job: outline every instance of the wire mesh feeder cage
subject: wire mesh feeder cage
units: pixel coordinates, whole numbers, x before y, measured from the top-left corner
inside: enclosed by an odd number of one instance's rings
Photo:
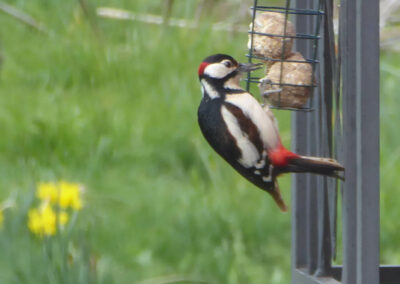
[[[248,46],[249,50],[247,56],[250,63],[254,60],[260,60],[266,65],[264,77],[251,77],[249,72],[247,79],[247,91],[252,83],[258,84],[261,96],[266,104],[272,108],[299,111],[310,111],[313,109],[311,97],[316,86],[315,71],[318,62],[317,58],[320,26],[324,14],[323,9],[323,0],[319,0],[318,10],[308,9],[299,9],[291,8],[291,0],[286,0],[285,7],[267,6],[263,6],[259,5],[259,1],[255,0],[252,8],[252,20],[250,25]],[[301,27],[296,27],[292,24],[291,19],[294,15],[297,17],[316,17],[315,22],[315,30],[314,34],[307,33],[301,31]],[[312,48],[307,55],[302,53],[293,51],[294,42],[299,40],[308,40],[313,41]]]

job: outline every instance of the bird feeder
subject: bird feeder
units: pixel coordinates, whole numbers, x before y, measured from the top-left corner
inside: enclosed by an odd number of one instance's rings
[[[252,8],[252,18],[249,31],[248,50],[247,56],[250,62],[259,61],[265,64],[265,74],[261,77],[252,77],[249,73],[247,79],[247,90],[250,90],[250,84],[257,84],[264,102],[272,108],[299,111],[309,111],[313,109],[311,98],[316,87],[315,72],[315,67],[318,62],[317,57],[320,25],[324,14],[322,7],[322,0],[319,1],[320,4],[318,9],[301,9],[291,8],[291,0],[286,0],[285,7],[267,6],[259,5],[259,1],[255,0]],[[293,16],[300,17],[317,17],[315,31],[311,34],[301,30],[298,30],[292,22]],[[304,40],[313,41],[313,47],[308,54],[302,54],[296,50],[296,43]]]

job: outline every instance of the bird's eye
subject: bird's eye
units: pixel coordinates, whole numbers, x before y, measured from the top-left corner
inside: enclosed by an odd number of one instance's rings
[[[232,67],[232,63],[229,61],[224,61],[223,64],[227,67],[229,68]]]

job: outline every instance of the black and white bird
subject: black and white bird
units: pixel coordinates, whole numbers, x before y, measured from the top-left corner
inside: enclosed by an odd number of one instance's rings
[[[243,72],[249,72],[259,68],[259,64],[239,64],[232,56],[221,54],[216,54],[205,58],[199,67],[198,72],[203,96],[198,111],[198,123],[205,138],[215,151],[223,158],[238,172],[244,177],[258,187],[270,193],[282,211],[286,211],[287,207],[281,196],[277,180],[278,175],[290,172],[302,173],[307,172],[339,178],[338,171],[345,170],[337,161],[327,158],[309,157],[296,154],[286,149],[282,144],[274,115],[267,107],[262,107],[254,97],[240,86],[240,80]]]

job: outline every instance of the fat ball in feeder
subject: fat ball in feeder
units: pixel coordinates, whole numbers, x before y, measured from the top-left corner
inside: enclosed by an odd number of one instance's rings
[[[285,58],[291,54],[293,43],[293,37],[296,35],[293,23],[286,19],[285,14],[273,12],[264,12],[256,15],[254,22],[254,30],[251,23],[250,28],[254,33],[249,35],[248,48],[252,50],[253,55],[259,56],[265,58],[265,60],[272,59],[278,59]],[[266,64],[271,64],[271,61],[267,61]],[[286,21],[286,33],[285,30],[285,19]],[[289,36],[291,37],[284,37]]]
[[[259,87],[262,97],[266,99],[270,105],[277,107],[298,108],[303,108],[311,94],[312,86],[314,83],[312,65],[306,62],[303,56],[298,52],[294,52],[283,62],[274,62],[267,71],[266,76],[260,79]]]

